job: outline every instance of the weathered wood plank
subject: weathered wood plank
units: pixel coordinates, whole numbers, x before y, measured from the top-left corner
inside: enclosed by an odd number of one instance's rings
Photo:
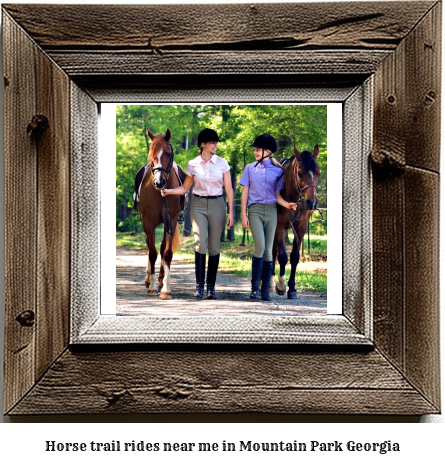
[[[71,311],[71,327],[70,338],[91,326],[100,313],[100,239],[99,235],[100,217],[99,169],[98,148],[98,105],[83,91],[73,83],[70,83],[71,106],[70,111],[71,145],[71,166],[70,181],[71,189],[70,208],[72,217],[71,226],[71,250],[73,258],[71,262],[71,285],[70,289]]]
[[[205,54],[191,50],[171,51],[160,54],[155,54],[151,51],[105,51],[101,50],[89,51],[67,50],[69,51],[50,51],[49,55],[56,61],[61,68],[71,76],[84,75],[95,75],[178,74],[182,75],[186,73],[199,74],[249,74],[256,73],[269,74],[274,73],[289,74],[293,73],[304,74],[364,74],[368,75],[376,71],[379,64],[391,51],[379,50],[349,50],[345,51],[327,50],[308,51],[300,50],[266,51],[212,51]]]
[[[342,221],[343,230],[342,243],[337,245],[343,249],[342,271],[343,281],[343,293],[342,297],[343,313],[361,333],[371,339],[372,331],[371,311],[372,305],[372,248],[371,219],[372,209],[371,178],[367,156],[371,149],[372,87],[372,78],[356,89],[344,103],[343,110],[343,149],[342,172],[347,174],[342,181]]]
[[[316,353],[224,352],[152,351],[154,352],[66,353],[55,364],[28,396],[12,413],[18,415],[37,413],[55,414],[60,413],[205,413],[363,413],[408,414],[437,411],[404,380],[403,376],[398,372],[377,352],[363,353],[344,352]]]
[[[405,41],[405,49],[408,58],[406,62],[406,92],[404,96],[406,108],[406,112],[404,116],[404,123],[406,127],[406,162],[411,165],[439,172],[440,162],[440,128],[441,106],[441,58],[442,48],[441,44],[442,34],[441,16],[442,12],[442,5],[440,1],[413,31]]]
[[[35,360],[36,268],[37,245],[36,240],[37,211],[36,182],[37,164],[35,144],[27,134],[27,127],[35,113],[35,69],[33,65],[35,54],[35,46],[27,36],[7,14],[3,14],[3,45],[5,125],[4,131],[5,181],[5,333],[4,411],[11,409],[33,385],[35,381]]]
[[[217,74],[205,75],[183,74],[179,80],[177,75],[150,75],[149,79],[144,75],[115,75],[75,76],[72,80],[98,102],[151,102],[159,104],[173,102],[186,104],[194,102],[263,103],[267,101],[276,103],[297,102],[343,102],[352,93],[355,88],[363,83],[363,75],[336,75],[334,80],[330,75],[323,75],[269,74],[223,75]]]
[[[439,339],[440,327],[439,316],[440,312],[439,301],[440,292],[439,285],[439,236],[440,232],[439,215],[439,202],[440,182],[437,174],[414,168],[407,168],[405,176],[405,221],[406,225],[405,240],[405,281],[406,311],[405,336],[406,346],[405,351],[406,373],[411,382],[429,398],[436,406],[440,407],[440,357],[439,346],[430,342]]]
[[[378,347],[389,356],[400,369],[404,369],[405,334],[404,251],[404,187],[403,172],[406,162],[406,123],[404,119],[406,109],[404,101],[406,94],[406,51],[404,41],[396,51],[383,61],[375,76],[372,161],[374,162],[373,197],[373,269],[374,339]]]
[[[45,116],[48,126],[40,135],[36,135],[35,140],[37,151],[38,220],[37,233],[37,305],[36,374],[39,378],[52,362],[64,349],[68,343],[69,331],[70,257],[70,212],[69,208],[70,190],[69,173],[70,167],[69,78],[38,48],[35,55],[36,77],[35,85],[38,90],[36,98],[36,114]]]
[[[157,50],[175,47],[188,47],[192,45],[199,49],[214,49],[235,48],[239,50],[270,48],[276,50],[288,47],[300,48],[333,47],[388,49],[395,49],[423,15],[433,6],[435,2],[412,1],[408,2],[370,2],[324,3],[322,15],[318,3],[223,4],[201,5],[34,5],[6,4],[5,8],[43,48],[98,47],[105,49],[128,47]],[[201,20],[212,33],[210,38],[197,25]]]
[[[433,402],[438,402],[438,358],[437,347],[428,346],[428,341],[437,334],[439,308],[438,299],[438,209],[439,195],[438,182],[433,173],[439,170],[440,148],[440,104],[438,86],[440,87],[440,32],[440,5],[436,5],[398,49],[383,62],[376,75],[373,160],[375,164],[374,197],[374,323],[376,343],[408,377]],[[428,246],[424,254],[417,254],[422,239]],[[432,171],[414,170],[409,165],[415,165]],[[426,357],[425,362],[421,363],[422,356]]]

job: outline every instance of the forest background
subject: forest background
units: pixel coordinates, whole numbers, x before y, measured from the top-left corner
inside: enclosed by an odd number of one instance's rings
[[[167,128],[172,132],[172,143],[176,163],[185,171],[188,161],[196,157],[198,153],[197,140],[198,133],[206,127],[216,130],[221,140],[218,146],[217,155],[226,159],[231,167],[232,184],[236,193],[236,222],[234,227],[227,231],[227,240],[235,240],[235,229],[240,222],[240,197],[242,188],[239,184],[239,180],[246,165],[255,161],[251,145],[256,137],[264,133],[272,134],[277,142],[277,151],[274,158],[292,157],[294,144],[300,151],[307,150],[312,151],[314,146],[318,144],[320,149],[318,161],[322,174],[319,183],[320,208],[327,208],[327,105],[116,105],[116,230],[120,232],[128,231],[137,232],[142,230],[140,214],[132,210],[134,177],[140,167],[146,164],[148,151],[145,128],[149,127],[153,133],[166,132]],[[189,210],[187,208],[183,234],[189,236],[191,229]],[[316,223],[314,233],[326,232],[327,222]],[[189,194],[188,201],[193,198]]]

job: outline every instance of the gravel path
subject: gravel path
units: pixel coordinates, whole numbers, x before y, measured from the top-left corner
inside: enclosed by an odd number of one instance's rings
[[[116,248],[116,279],[117,283],[116,306],[116,314],[123,316],[242,316],[250,315],[259,316],[277,315],[282,316],[324,316],[327,312],[327,298],[325,294],[312,293],[308,292],[300,293],[298,300],[288,300],[287,295],[281,296],[271,293],[272,302],[255,301],[249,300],[250,288],[250,278],[222,272],[218,273],[216,285],[217,300],[204,300],[198,301],[192,299],[195,288],[194,264],[189,262],[173,260],[171,270],[171,280],[172,300],[163,300],[158,297],[147,296],[144,282],[148,257],[146,252],[135,251],[121,247]],[[159,273],[159,255],[155,273]]]

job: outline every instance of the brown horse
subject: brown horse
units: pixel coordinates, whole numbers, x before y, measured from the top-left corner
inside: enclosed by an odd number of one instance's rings
[[[317,187],[320,170],[316,161],[319,153],[319,148],[316,144],[313,153],[307,151],[299,152],[294,146],[294,156],[286,161],[282,159],[284,188],[281,192],[282,197],[289,202],[297,202],[297,208],[294,212],[277,204],[278,219],[273,246],[273,252],[274,274],[277,258],[280,265],[280,270],[276,290],[277,294],[284,295],[286,290],[285,276],[285,269],[288,259],[285,246],[285,239],[286,231],[292,227],[294,232],[294,238],[292,250],[290,257],[291,272],[288,284],[288,299],[297,299],[298,297],[295,287],[295,275],[300,256],[300,246],[308,226],[309,220],[313,212],[318,206]],[[274,276],[271,276],[271,291],[275,291]]]
[[[171,299],[170,282],[170,267],[173,254],[180,244],[180,233],[178,223],[178,217],[180,209],[180,195],[170,195],[167,200],[161,196],[161,189],[166,188],[173,189],[180,185],[173,168],[173,160],[174,156],[172,146],[170,142],[171,133],[168,128],[165,135],[161,133],[155,136],[147,127],[147,133],[151,140],[148,158],[150,169],[141,185],[138,209],[141,214],[148,250],[148,263],[146,271],[145,285],[148,289],[147,295],[157,295],[158,291],[155,285],[155,263],[158,255],[155,242],[155,228],[162,223],[164,224],[164,233],[160,251],[161,255],[161,265],[158,279],[161,299]]]

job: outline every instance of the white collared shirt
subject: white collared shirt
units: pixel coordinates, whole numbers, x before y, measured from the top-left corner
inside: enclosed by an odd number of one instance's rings
[[[231,169],[227,161],[219,156],[213,155],[207,162],[203,160],[201,156],[199,156],[189,162],[185,173],[193,178],[194,182],[194,187],[193,192],[198,195],[205,196],[215,196],[222,195],[222,189],[224,184],[223,175]]]

